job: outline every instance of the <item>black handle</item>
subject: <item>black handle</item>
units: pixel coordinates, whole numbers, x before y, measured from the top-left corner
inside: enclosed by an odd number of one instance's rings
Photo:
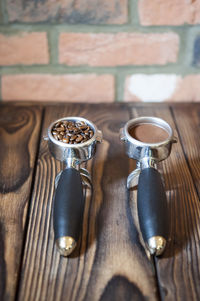
[[[69,168],[64,170],[61,174],[57,187],[55,195],[54,204],[54,211],[53,215],[54,225],[54,230],[55,240],[62,237],[68,236],[73,238],[77,242],[79,238],[81,230],[83,217],[84,205],[83,193],[82,182],[81,177],[79,171],[73,168]]]
[[[142,170],[139,178],[137,203],[138,201],[138,212],[140,227],[145,242],[147,242],[149,238],[156,236],[161,236],[167,240],[168,234],[168,224],[167,207],[167,203],[166,196],[161,178],[159,173],[156,169],[152,168],[147,168]]]

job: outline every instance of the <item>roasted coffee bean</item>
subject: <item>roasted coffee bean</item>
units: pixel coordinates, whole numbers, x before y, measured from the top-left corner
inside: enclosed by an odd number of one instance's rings
[[[94,134],[92,130],[90,131],[89,132],[89,137],[92,138]]]
[[[88,125],[87,127],[84,131],[84,133],[89,131],[91,129]]]
[[[75,141],[78,142],[79,142],[83,140],[83,136],[79,135],[78,135]]]
[[[85,123],[84,121],[78,121],[77,120],[76,125],[79,127],[86,124]]]
[[[79,128],[82,130],[86,130],[88,126],[86,125],[81,125]]]
[[[60,126],[61,122],[57,122],[59,123],[56,123],[54,127],[56,127],[56,128]]]
[[[69,139],[70,141],[69,137],[66,137],[65,139],[64,137],[62,141],[66,143],[69,143]]]
[[[57,128],[56,127],[56,131],[60,132],[63,131],[63,128],[61,127]]]
[[[70,127],[74,127],[75,123],[74,125],[74,122],[68,122],[68,129]]]
[[[78,128],[74,128],[74,133],[76,134],[80,133],[81,130]]]
[[[64,121],[57,122],[53,127],[52,130],[52,134],[56,140],[58,140],[68,144],[74,144],[83,143],[89,140],[94,134],[94,133],[91,127],[83,121],[76,121],[78,122],[64,120]]]
[[[77,137],[77,135],[73,135],[72,137],[71,135],[70,141],[74,141]]]

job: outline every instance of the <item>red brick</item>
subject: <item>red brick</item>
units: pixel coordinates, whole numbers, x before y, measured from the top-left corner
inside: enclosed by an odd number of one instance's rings
[[[6,35],[0,34],[0,65],[4,66],[7,65],[14,65],[21,64],[25,65],[40,64],[46,64],[49,62],[48,45],[47,36],[45,32],[35,32],[31,33],[23,32],[17,35]]]
[[[74,1],[70,0],[58,0],[60,1],[53,0],[39,1],[31,0],[27,1],[21,0],[6,0],[9,20],[10,22],[14,22],[18,21],[23,22],[52,22],[76,24],[122,24],[127,22],[128,16],[128,0],[100,0],[78,0]]]
[[[196,102],[200,101],[200,74],[192,75],[188,75],[184,77],[179,75],[171,74],[155,74],[151,75],[141,74],[135,74],[126,78],[125,84],[124,101],[131,101],[160,102],[164,101],[187,102]]]
[[[144,65],[159,64],[163,65],[170,62],[176,62],[179,48],[179,38],[177,34],[169,32],[171,33],[157,34],[124,33],[110,34],[106,34],[102,33],[98,34],[86,33],[61,33],[59,41],[59,62],[64,64],[71,65],[107,66],[138,65]]]
[[[34,101],[64,101],[75,102],[73,101],[82,102],[110,102],[114,101],[114,77],[111,75],[83,74],[52,75],[42,74],[19,74],[17,75],[6,75],[2,76],[2,99],[5,100]]]
[[[139,0],[139,11],[140,21],[142,25],[181,25],[185,23],[192,24],[200,24],[200,0],[193,1],[191,0],[149,0],[151,1],[145,0]]]
[[[199,102],[200,100],[200,74],[194,74],[192,75],[188,75],[183,78],[177,86],[177,87],[174,93],[171,98],[171,100],[175,101],[194,102]]]

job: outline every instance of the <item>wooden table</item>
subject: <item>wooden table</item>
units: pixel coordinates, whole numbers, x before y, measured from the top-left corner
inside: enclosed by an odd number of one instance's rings
[[[199,201],[200,187],[200,104],[181,104],[177,105],[159,104],[58,104],[52,105],[46,104],[11,103],[0,105],[0,301],[21,300],[26,301],[49,300],[107,301],[154,300],[200,300],[200,205]],[[49,155],[47,144],[42,138],[49,124],[56,119],[65,116],[81,116],[91,120],[103,131],[104,141],[98,148],[95,158],[86,163],[91,174],[94,187],[93,196],[88,189],[86,195],[82,235],[77,248],[69,258],[61,258],[55,247],[52,223],[52,203],[55,176],[61,170],[61,164]],[[119,139],[119,130],[128,119],[143,115],[157,116],[166,120],[177,132],[179,143],[175,144],[169,158],[161,163],[159,168],[163,177],[168,201],[170,237],[165,253],[159,258],[151,258],[145,250],[138,223],[136,203],[137,190],[126,191],[126,178],[135,166],[135,162],[125,155],[123,145]]]

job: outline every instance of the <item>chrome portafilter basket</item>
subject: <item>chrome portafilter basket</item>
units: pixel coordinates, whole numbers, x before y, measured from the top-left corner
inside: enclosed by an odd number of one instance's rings
[[[137,201],[138,213],[140,227],[143,237],[148,249],[152,255],[161,255],[164,251],[168,235],[168,227],[167,204],[166,196],[161,177],[157,169],[157,164],[161,161],[166,159],[170,154],[173,143],[177,142],[177,139],[174,135],[173,130],[167,122],[159,118],[153,117],[140,117],[128,121],[120,131],[120,137],[124,142],[126,154],[131,158],[137,160],[137,168],[132,172],[130,174],[127,179],[127,188],[129,189],[137,185],[138,185]],[[164,139],[160,138],[160,140],[152,143],[144,139],[139,139],[135,133],[134,135],[134,130],[145,125],[145,136],[148,136],[148,125],[152,126],[165,132],[165,136]],[[154,133],[151,130],[152,140]]]
[[[54,233],[56,244],[61,255],[66,256],[70,255],[76,246],[78,240],[82,229],[82,224],[84,207],[83,188],[86,184],[89,188],[92,184],[89,172],[85,168],[79,167],[82,163],[92,158],[95,154],[96,148],[96,144],[102,140],[102,134],[92,122],[81,117],[65,117],[55,121],[49,126],[47,138],[50,152],[54,158],[62,162],[63,162],[63,169],[57,176],[55,180],[55,190],[53,214]],[[54,136],[52,132],[55,125],[66,121],[71,122],[75,122],[84,123],[92,129],[93,135],[89,140],[76,144],[65,143]]]

